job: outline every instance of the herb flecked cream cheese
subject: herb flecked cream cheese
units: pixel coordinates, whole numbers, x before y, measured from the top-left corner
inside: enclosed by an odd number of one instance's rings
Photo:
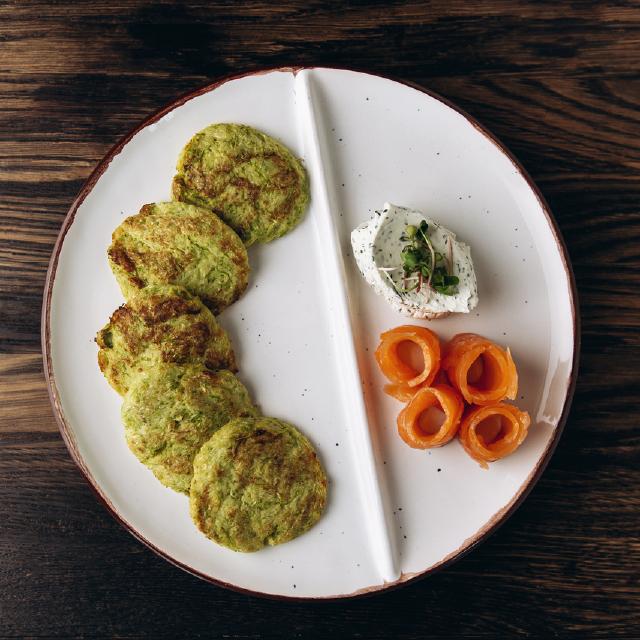
[[[435,318],[454,313],[467,313],[478,305],[477,283],[469,246],[457,240],[454,233],[418,211],[386,203],[382,209],[376,212],[373,218],[352,231],[351,238],[353,253],[362,276],[378,295],[382,295],[394,309],[403,315],[418,318]]]

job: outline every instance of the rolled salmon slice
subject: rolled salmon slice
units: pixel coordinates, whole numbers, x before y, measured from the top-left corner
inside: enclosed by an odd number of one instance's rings
[[[502,401],[506,398],[515,399],[518,387],[518,377],[516,368],[509,349],[504,350],[486,338],[472,333],[463,333],[455,336],[446,345],[444,349],[443,365],[450,383],[459,391],[468,404],[487,405]]]
[[[404,402],[413,396],[418,387],[431,385],[440,367],[441,353],[440,342],[436,334],[424,327],[412,325],[402,325],[381,334],[381,341],[375,353],[376,360],[383,374],[393,383],[385,387],[385,391]]]
[[[464,417],[460,426],[459,439],[466,452],[484,468],[488,468],[488,463],[506,457],[515,451],[526,438],[530,422],[530,415],[513,406],[502,403],[496,403],[490,405],[472,408]]]
[[[458,392],[448,385],[436,385],[432,387],[423,387],[416,392],[398,416],[397,421],[399,435],[409,446],[419,449],[424,449],[442,446],[454,438],[459,428],[464,406],[462,399]]]

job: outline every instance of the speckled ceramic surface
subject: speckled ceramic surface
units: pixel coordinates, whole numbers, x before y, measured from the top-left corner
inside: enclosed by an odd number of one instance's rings
[[[52,261],[43,317],[43,342],[53,403],[71,454],[109,509],[136,535],[168,559],[201,576],[240,589],[284,597],[337,597],[377,590],[428,572],[463,552],[504,519],[535,480],[551,452],[567,410],[576,363],[576,312],[570,271],[551,218],[527,177],[490,136],[452,107],[422,91],[387,79],[351,71],[317,69],[269,71],[221,82],[169,108],[136,131],[99,166],[68,216]],[[250,247],[251,281],[246,295],[219,317],[235,344],[242,378],[264,413],[295,423],[314,443],[330,479],[329,507],[318,525],[295,541],[252,554],[238,554],[215,545],[200,534],[189,519],[187,498],[163,487],[126,447],[119,415],[121,400],[99,373],[93,336],[123,300],[105,258],[112,231],[126,215],[135,214],[143,203],[168,199],[178,151],[196,131],[218,120],[250,124],[280,139],[304,160],[310,175],[313,201],[303,223],[289,235],[268,245]],[[481,300],[475,312],[435,321],[428,325],[445,339],[460,331],[474,331],[511,347],[521,378],[518,405],[533,416],[529,438],[515,454],[483,471],[455,442],[433,451],[410,450],[396,434],[395,418],[402,405],[382,393],[383,380],[372,358],[380,332],[405,322],[368,288],[359,275],[350,252],[349,232],[386,201],[421,209],[455,231],[472,248]]]

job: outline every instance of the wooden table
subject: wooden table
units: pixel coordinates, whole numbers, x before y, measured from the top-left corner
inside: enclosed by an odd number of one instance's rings
[[[528,635],[601,638],[640,637],[640,438],[638,428],[640,390],[640,3],[636,2],[486,2],[345,2],[339,11],[318,2],[232,2],[168,3],[113,0],[78,3],[0,0],[0,636],[173,637],[254,637],[319,635],[325,637],[486,637]],[[45,389],[40,352],[40,308],[46,268],[56,235],[75,193],[106,150],[142,118],[184,92],[230,72],[290,64],[350,65],[421,83],[456,102],[496,133],[518,156],[548,198],[568,245],[578,282],[582,314],[582,364],[572,414],[548,470],[520,510],[490,540],[451,568],[406,588],[364,600],[312,604],[267,601],[225,591],[176,570],[133,539],[104,511],[76,470],[58,434]]]

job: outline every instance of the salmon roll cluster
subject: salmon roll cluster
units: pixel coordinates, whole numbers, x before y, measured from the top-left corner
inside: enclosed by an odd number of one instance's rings
[[[457,437],[466,452],[484,468],[514,452],[526,438],[530,424],[529,414],[504,401],[516,399],[518,387],[518,373],[510,351],[479,335],[471,333],[460,333],[442,346],[437,335],[423,326],[403,325],[383,333],[375,357],[381,371],[390,382],[384,388],[385,392],[405,404],[397,419],[398,433],[405,443],[415,449],[426,449],[443,446]]]

